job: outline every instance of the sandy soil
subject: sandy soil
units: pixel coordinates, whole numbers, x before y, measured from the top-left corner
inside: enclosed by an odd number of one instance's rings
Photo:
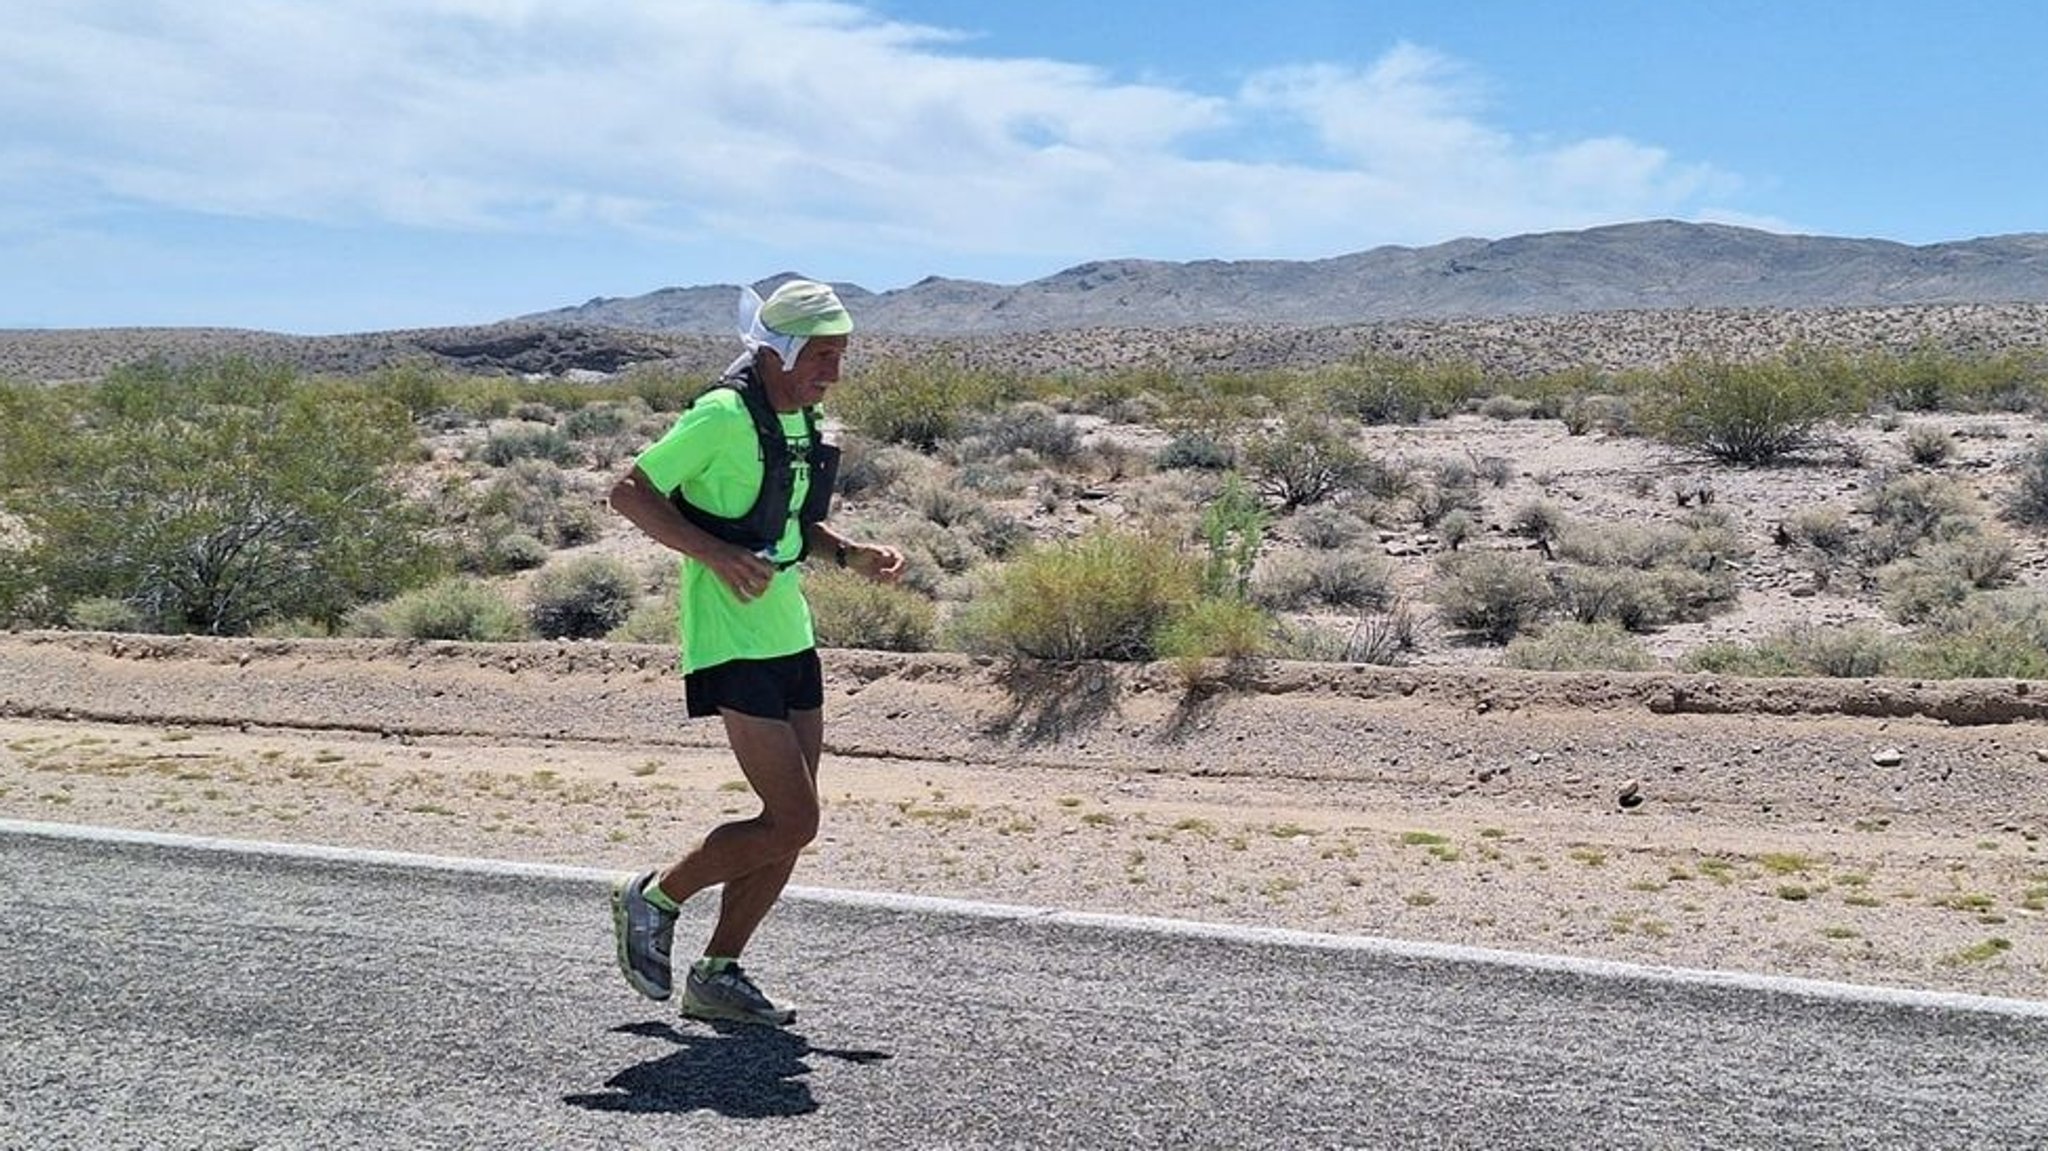
[[[2036,998],[2048,997],[2048,855],[2048,702],[2024,684],[1720,680],[1660,673],[1552,675],[1486,670],[1269,664],[1192,690],[1169,665],[1021,670],[967,657],[830,652],[825,830],[798,873],[798,883],[1389,936],[1575,955]],[[0,816],[628,868],[680,851],[716,821],[753,810],[713,725],[685,723],[666,650],[605,644],[461,645],[24,633],[0,636]]]

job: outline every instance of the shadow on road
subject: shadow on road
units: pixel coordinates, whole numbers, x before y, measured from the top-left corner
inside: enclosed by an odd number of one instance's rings
[[[887,1052],[817,1048],[799,1033],[779,1028],[733,1024],[709,1024],[710,1032],[682,1031],[670,1023],[644,1022],[615,1027],[613,1032],[667,1040],[677,1046],[675,1051],[622,1070],[604,1083],[607,1090],[564,1095],[563,1102],[589,1110],[640,1113],[682,1113],[705,1110],[736,1118],[792,1117],[814,1112],[818,1105],[803,1077],[813,1069],[804,1059],[815,1055],[864,1065],[892,1058]]]

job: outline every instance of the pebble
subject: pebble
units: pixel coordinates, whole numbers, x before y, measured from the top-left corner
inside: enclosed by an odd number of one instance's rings
[[[1891,767],[1901,765],[1904,761],[1905,757],[1902,751],[1896,748],[1884,748],[1873,752],[1870,757],[1873,764],[1882,767]]]

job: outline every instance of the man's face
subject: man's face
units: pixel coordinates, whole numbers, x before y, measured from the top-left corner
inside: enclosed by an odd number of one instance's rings
[[[839,379],[841,365],[848,343],[847,335],[813,337],[806,341],[796,358],[795,364],[784,371],[770,372],[764,380],[772,406],[781,411],[792,411],[819,403],[830,386]]]

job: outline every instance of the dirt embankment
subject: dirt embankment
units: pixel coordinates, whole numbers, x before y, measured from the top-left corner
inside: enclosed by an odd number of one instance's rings
[[[2035,997],[2048,996],[2048,857],[2048,718],[2030,685],[2010,682],[1746,681],[1656,673],[1582,675],[1270,664],[1191,688],[1172,665],[1024,668],[963,656],[828,652],[827,829],[799,882],[1462,942],[1476,945]],[[749,812],[715,725],[684,723],[669,650],[621,645],[242,640],[38,633],[0,637],[0,816],[633,867],[685,848],[713,822]]]

